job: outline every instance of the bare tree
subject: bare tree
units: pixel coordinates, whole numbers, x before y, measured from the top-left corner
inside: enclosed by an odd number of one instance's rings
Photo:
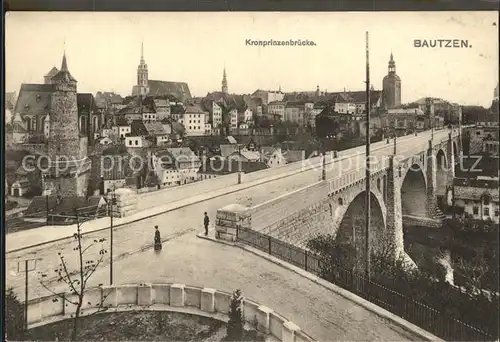
[[[75,341],[79,331],[79,320],[83,312],[83,308],[85,298],[85,294],[88,290],[88,281],[100,265],[104,262],[107,251],[104,247],[105,238],[95,239],[90,243],[84,246],[83,236],[81,229],[81,225],[91,219],[86,217],[80,217],[76,209],[77,228],[77,232],[73,235],[76,245],[73,249],[77,254],[77,268],[73,271],[69,268],[67,259],[58,251],[58,255],[60,262],[55,272],[57,276],[54,280],[58,283],[65,283],[69,288],[70,296],[64,293],[59,293],[51,289],[49,285],[49,281],[44,281],[48,275],[46,274],[41,274],[40,282],[43,287],[56,296],[53,300],[55,302],[61,300],[64,306],[72,305],[76,306],[76,311],[71,316],[73,320],[73,325],[71,335],[71,340]],[[99,302],[92,307],[96,309],[91,315],[107,310],[103,304],[107,296],[103,294]],[[96,259],[91,259],[86,256],[95,246],[99,247]],[[88,305],[93,305],[89,301]],[[97,286],[101,288],[102,284]]]
[[[485,283],[487,282],[487,278],[493,271],[490,266],[485,257],[482,249],[478,249],[477,253],[473,259],[465,258],[460,256],[456,258],[454,270],[455,273],[464,279],[465,283],[465,288],[475,294],[482,294],[484,289],[488,287]]]

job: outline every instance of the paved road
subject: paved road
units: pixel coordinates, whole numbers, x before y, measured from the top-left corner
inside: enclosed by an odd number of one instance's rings
[[[124,256],[135,251],[140,250],[151,243],[154,225],[159,225],[164,238],[174,237],[178,234],[202,227],[203,212],[207,211],[213,222],[217,209],[232,203],[239,203],[243,205],[255,205],[280,196],[320,180],[322,170],[319,168],[281,179],[263,185],[241,190],[235,193],[211,199],[148,219],[117,228],[114,233],[113,253],[115,257]],[[23,275],[17,273],[18,261],[24,258],[41,258],[37,267],[40,272],[49,272],[51,276],[59,263],[58,251],[68,256],[73,253],[74,243],[70,240],[65,240],[12,253],[6,254],[6,280],[8,285],[17,288],[25,285]],[[340,161],[334,164],[335,167],[330,167],[327,174],[329,178],[337,176],[341,170],[346,170],[353,165],[353,160],[359,165],[364,165],[364,156],[360,156]],[[419,149],[423,141],[427,141],[424,133],[417,137],[409,136],[400,139],[401,143],[400,151]],[[89,234],[85,236],[85,241],[89,243],[95,239],[106,238],[105,248],[109,249],[109,231],[102,231]],[[392,153],[392,144],[387,145],[383,144],[384,148],[374,151],[374,155],[388,155]],[[76,269],[76,258],[67,257],[69,269]],[[88,257],[95,259],[99,248],[95,247],[88,250]],[[439,135],[447,137],[447,132],[442,131]],[[434,138],[441,138],[436,134]]]
[[[138,206],[140,210],[183,199],[188,197],[223,188],[237,183],[237,174],[227,175],[215,179],[198,182],[182,186],[141,194],[139,196]],[[297,162],[277,168],[268,169],[244,175],[243,182],[247,182],[268,177],[276,176],[288,172],[297,171],[303,169],[303,162]],[[431,136],[431,132],[422,132],[416,137],[412,135],[398,138],[398,153],[409,149],[418,151],[423,146],[427,148],[428,140]],[[319,175],[318,171],[321,167],[321,161],[320,156],[306,160],[306,166],[313,165],[317,166],[314,170],[295,175],[293,181],[301,184],[304,186],[308,184],[309,179],[311,173]],[[351,159],[351,163],[360,166],[364,166],[364,157],[365,145],[339,152],[339,157],[350,156],[358,153],[358,158]],[[393,151],[392,139],[388,146],[384,141],[375,143],[371,145],[372,151],[374,155],[383,156],[391,155]],[[449,130],[435,131],[434,139],[438,141],[443,139],[447,139]],[[342,171],[347,170],[345,162]],[[333,171],[333,166],[328,168]],[[377,151],[381,146],[383,149]]]
[[[385,320],[361,307],[311,281],[275,264],[236,247],[228,246],[197,238],[194,231],[186,231],[191,226],[186,229],[173,229],[180,233],[187,232],[164,244],[163,251],[157,254],[150,249],[135,253],[115,263],[115,284],[136,283],[180,283],[223,290],[228,292],[240,288],[246,297],[272,308],[297,324],[314,338],[321,341],[337,340],[342,341],[373,341],[377,340],[394,341],[418,340],[418,338],[389,321]],[[108,282],[108,269],[99,269],[88,283],[92,286]],[[60,291],[65,290],[60,286],[53,289]],[[39,295],[48,294],[38,289]]]

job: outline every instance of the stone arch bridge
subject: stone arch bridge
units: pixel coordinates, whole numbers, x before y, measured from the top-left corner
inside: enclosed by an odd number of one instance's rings
[[[256,230],[297,246],[304,248],[308,240],[320,235],[333,234],[337,240],[355,245],[360,260],[364,258],[366,210],[366,176],[365,157],[363,156],[343,169],[334,170],[334,177],[326,178],[306,187],[252,207],[232,205],[219,209],[216,227],[218,238],[233,239],[236,227],[240,226]],[[371,221],[370,244],[374,251],[389,247],[391,253],[395,256],[404,256],[410,264],[414,264],[404,250],[403,227],[403,220],[436,219],[442,215],[437,206],[437,197],[445,195],[454,175],[454,169],[462,150],[461,135],[458,129],[443,132],[427,141],[420,141],[407,148],[398,150],[397,142],[393,140],[386,142],[395,146],[392,155],[373,156],[371,165],[370,200]],[[338,163],[325,163],[332,168],[339,167]]]

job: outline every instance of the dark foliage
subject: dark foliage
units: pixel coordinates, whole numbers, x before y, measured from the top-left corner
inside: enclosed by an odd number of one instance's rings
[[[120,144],[118,145],[114,145],[107,148],[103,150],[102,154],[105,155],[116,155],[127,154],[127,150],[125,146],[126,145]]]
[[[414,269],[409,269],[402,258],[395,260],[382,252],[376,255],[372,255],[372,271],[371,282],[377,286],[381,286],[398,295],[407,298],[406,302],[418,302],[440,312],[442,317],[452,317],[487,332],[496,338],[498,334],[498,320],[499,314],[498,295],[494,293],[479,292],[468,289],[462,290],[442,281],[438,281],[425,271]],[[356,255],[351,246],[337,244],[332,235],[318,237],[308,241],[307,247],[321,257],[325,261],[321,271],[322,278],[350,289],[356,286],[352,282],[362,280],[362,275],[356,276],[347,268],[356,264]]]
[[[12,288],[8,288],[5,294],[5,310],[4,312],[5,316],[4,320],[5,326],[5,330],[8,340],[18,341],[24,339],[24,308],[22,304],[18,299]]]
[[[235,291],[232,296],[230,301],[229,314],[229,320],[227,328],[227,339],[230,341],[241,341],[243,336],[244,330],[244,322],[242,314],[242,307],[241,309],[242,302],[242,298],[240,295],[239,291]]]

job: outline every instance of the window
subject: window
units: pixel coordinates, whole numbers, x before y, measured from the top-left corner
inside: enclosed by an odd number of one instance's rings
[[[138,143],[138,140],[135,140],[135,144],[137,147]]]
[[[132,145],[132,141],[130,139],[129,141],[129,145]]]
[[[496,209],[495,212],[495,217],[496,217],[500,216],[500,210],[498,209]]]
[[[484,213],[484,216],[490,216],[490,212],[488,207],[487,207],[483,209]]]
[[[473,209],[473,215],[478,215],[479,211],[479,208],[476,206],[474,206]]]

